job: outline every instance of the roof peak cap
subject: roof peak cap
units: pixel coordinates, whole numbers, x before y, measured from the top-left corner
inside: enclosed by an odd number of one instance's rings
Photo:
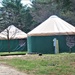
[[[51,15],[53,16],[50,16],[50,18],[57,18],[59,17],[55,15]]]

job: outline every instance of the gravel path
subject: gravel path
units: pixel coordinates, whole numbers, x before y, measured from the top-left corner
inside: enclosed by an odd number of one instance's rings
[[[22,73],[20,72],[7,66],[2,64],[0,64],[0,75],[28,75],[24,73]]]

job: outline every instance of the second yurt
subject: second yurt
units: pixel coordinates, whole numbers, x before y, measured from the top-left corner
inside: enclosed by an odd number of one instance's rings
[[[26,51],[27,49],[27,34],[19,29],[13,25],[10,26],[0,33],[0,52],[8,52],[21,51]]]

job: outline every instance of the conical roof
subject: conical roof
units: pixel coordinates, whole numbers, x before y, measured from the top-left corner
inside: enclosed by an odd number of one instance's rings
[[[38,26],[28,33],[28,36],[42,36],[55,35],[75,35],[75,27],[72,25],[63,20],[55,15],[53,15],[50,17],[45,21]]]
[[[6,39],[6,36],[2,34],[0,34],[0,41],[2,39]]]
[[[27,34],[14,26],[14,25],[12,25],[10,26],[0,33],[0,39],[8,39],[7,36],[9,37],[9,39],[22,39],[22,38],[27,38]],[[8,36],[9,35],[9,36]]]

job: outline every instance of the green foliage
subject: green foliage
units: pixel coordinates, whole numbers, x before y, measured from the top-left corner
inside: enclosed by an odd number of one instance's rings
[[[52,15],[56,15],[62,18],[66,21],[74,25],[75,25],[75,17],[74,19],[75,13],[75,1],[73,0],[34,0],[33,4],[35,5],[33,5],[34,9],[31,14],[33,15],[33,19],[37,22],[36,26],[37,25],[41,23],[46,20],[46,19]]]
[[[70,4],[72,4],[71,0],[35,0],[36,3],[46,3],[51,4],[51,3],[55,4],[54,3],[59,5],[57,6],[61,9],[61,7],[66,10],[69,10],[70,9],[72,5]],[[62,6],[59,7],[60,4]]]
[[[3,6],[2,10],[3,8],[2,13],[3,11],[2,15],[4,16],[1,16],[3,19],[0,23],[3,22],[3,27],[6,27],[4,28],[8,27],[8,26],[13,24],[14,25],[24,31],[27,32],[30,30],[30,27],[33,23],[33,18],[30,13],[29,8],[27,10],[27,7],[22,5],[21,2],[21,0],[3,0],[2,5],[3,3],[4,8]]]
[[[0,16],[0,25],[1,29],[4,28],[6,28],[8,25],[13,24],[19,28],[26,32],[28,32],[35,27],[45,20],[50,16],[52,15],[56,15],[62,18],[63,18],[70,23],[74,24],[75,26],[74,20],[75,22],[75,17],[74,19],[75,13],[74,15],[75,11],[75,1],[73,0],[33,0],[33,8],[31,9],[27,9],[27,7],[22,5],[21,2],[21,0],[3,0],[3,3],[2,3],[4,7],[5,8],[0,9],[2,10],[2,14]]]
[[[52,1],[50,0],[35,0],[32,2],[43,3],[48,3]]]
[[[65,11],[70,10],[72,6],[72,2],[69,0],[63,0],[63,6],[62,6]]]

